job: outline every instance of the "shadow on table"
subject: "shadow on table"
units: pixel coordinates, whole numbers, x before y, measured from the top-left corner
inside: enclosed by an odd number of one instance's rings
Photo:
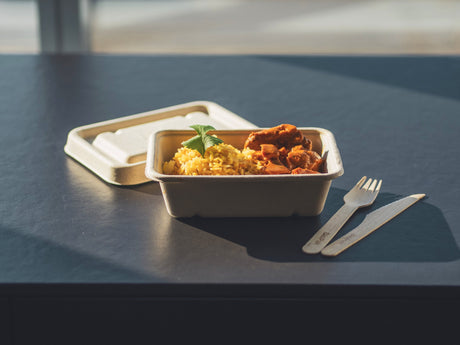
[[[460,99],[460,94],[457,79],[452,76],[455,75],[460,76],[460,71],[458,67],[458,57],[366,57],[323,57],[268,56],[259,58],[266,60],[312,69],[319,70],[327,72],[404,88],[443,97],[451,98],[456,100]],[[407,63],[410,58],[411,64]]]
[[[68,283],[81,282],[85,283],[112,282],[141,282],[156,280],[154,276],[144,274],[94,256],[87,254],[30,234],[25,234],[18,230],[10,229],[0,225],[0,264],[1,280],[12,283],[16,282],[39,283],[43,282],[50,283],[64,282]]]
[[[414,262],[443,262],[455,260],[460,258],[460,252],[452,235],[449,227],[440,210],[429,204],[427,199],[420,201],[367,237],[338,256],[333,258],[318,255],[306,255],[300,250],[305,243],[335,212],[343,203],[343,196],[347,191],[331,187],[326,206],[321,216],[316,217],[260,218],[203,218],[197,217],[179,220],[184,223],[243,246],[247,249],[248,254],[256,258],[270,261],[281,262],[349,261]],[[381,193],[374,205],[366,208],[359,209],[338,234],[336,238],[340,237],[361,223],[366,214],[402,197],[393,194]]]

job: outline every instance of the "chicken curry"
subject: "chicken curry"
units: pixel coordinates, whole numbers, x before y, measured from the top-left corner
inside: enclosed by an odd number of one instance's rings
[[[254,150],[253,158],[260,161],[263,165],[262,174],[318,174],[322,172],[324,161],[318,153],[312,150],[312,142],[304,136],[294,125],[286,124],[282,124],[275,127],[251,133],[244,144],[244,148],[248,148]]]

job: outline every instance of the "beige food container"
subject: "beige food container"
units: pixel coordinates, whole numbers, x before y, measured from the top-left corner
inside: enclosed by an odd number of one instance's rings
[[[190,130],[167,130],[154,133],[149,137],[145,174],[149,178],[160,183],[168,213],[174,217],[190,217],[194,216],[211,217],[283,217],[295,215],[304,216],[316,216],[322,212],[332,180],[343,174],[343,168],[339,151],[333,134],[324,128],[298,128],[313,144],[313,150],[326,157],[326,173],[307,175],[255,175],[233,176],[189,176],[167,175],[162,173],[162,166],[164,162],[170,160],[182,142],[197,134]],[[219,130],[208,133],[215,134],[226,143],[241,149],[247,137],[254,129],[243,130]]]

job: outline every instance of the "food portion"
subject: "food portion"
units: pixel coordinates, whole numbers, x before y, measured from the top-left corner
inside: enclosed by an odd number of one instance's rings
[[[252,159],[253,150],[245,150],[241,151],[230,145],[222,143],[208,148],[203,157],[198,151],[185,147],[180,148],[171,160],[163,164],[163,174],[182,175],[244,175],[261,174],[262,166],[256,161]]]
[[[324,161],[318,153],[312,150],[312,142],[304,136],[295,126],[288,124],[282,124],[272,128],[250,133],[241,150],[224,143],[218,137],[207,134],[213,127],[197,125],[191,127],[197,131],[198,135],[182,143],[183,147],[178,150],[172,160],[164,163],[162,173],[176,175],[267,175],[290,174],[318,174],[322,172]]]
[[[259,161],[264,165],[263,174],[316,174],[321,172],[323,161],[319,154],[312,150],[312,142],[304,136],[295,126],[288,124],[282,124],[275,127],[251,133],[245,143],[244,148],[249,148],[255,151],[253,157]]]

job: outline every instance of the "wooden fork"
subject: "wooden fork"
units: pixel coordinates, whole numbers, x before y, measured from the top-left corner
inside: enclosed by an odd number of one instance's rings
[[[320,253],[321,251],[338,232],[357,209],[363,207],[371,205],[376,198],[380,190],[382,184],[382,180],[378,181],[375,179],[368,179],[366,182],[366,175],[359,180],[359,181],[344,197],[344,204],[329,220],[321,229],[317,231],[313,237],[303,246],[302,251],[308,254],[313,254]]]

